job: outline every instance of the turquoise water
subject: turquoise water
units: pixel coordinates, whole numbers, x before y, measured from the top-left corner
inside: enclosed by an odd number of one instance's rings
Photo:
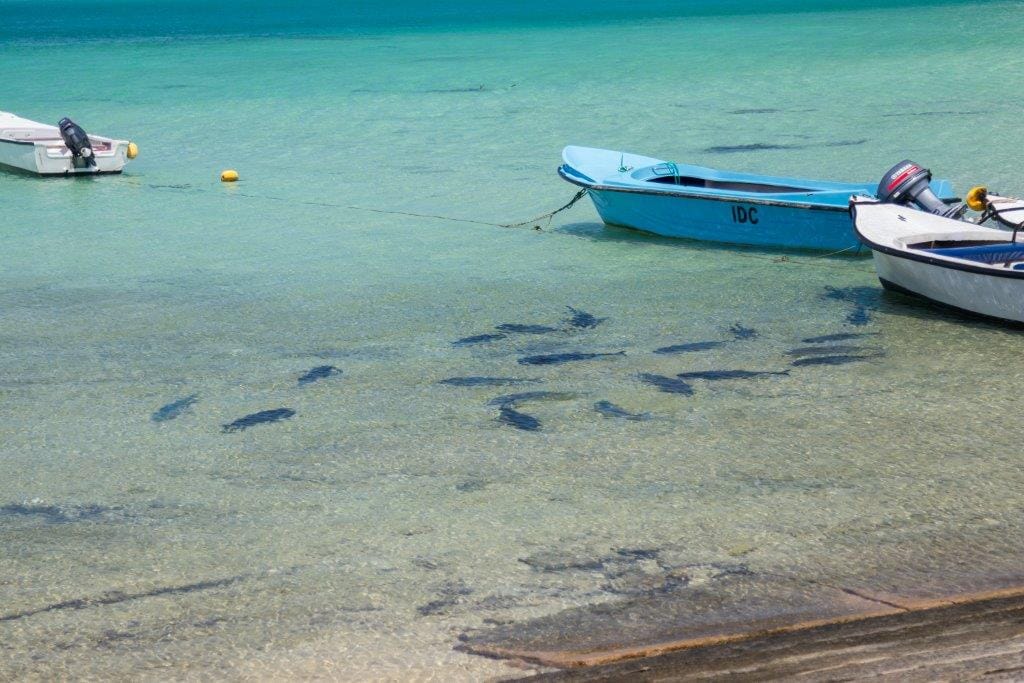
[[[430,7],[270,3],[198,11],[201,3],[91,3],[78,5],[84,24],[57,12],[63,3],[0,0],[1,109],[48,122],[69,114],[90,131],[137,141],[142,153],[122,176],[66,181],[0,174],[0,604],[0,678],[147,678],[315,676],[354,679],[517,677],[522,670],[452,650],[461,632],[621,599],[624,593],[598,571],[538,571],[536,557],[595,557],[623,548],[659,548],[685,568],[739,562],[752,571],[895,581],[912,564],[936,584],[958,587],[976,574],[1010,574],[1020,561],[1019,333],[955,318],[880,292],[869,260],[791,255],[660,240],[604,226],[583,202],[540,232],[362,211],[353,206],[498,223],[520,221],[562,205],[575,190],[553,175],[563,144],[584,144],[754,172],[868,182],[906,156],[955,181],[1019,194],[1020,94],[1012,87],[1024,58],[1024,9],[1018,3],[858,4],[655,3],[649,8],[531,3],[496,10],[469,3]],[[839,332],[871,335],[848,342],[885,355],[851,365],[792,368],[788,354],[803,338]],[[745,381],[695,382],[693,397],[657,392],[637,375],[735,368],[792,372]],[[532,389],[572,393],[567,400],[522,404],[542,428],[525,432],[500,423],[489,399]],[[450,343],[505,323],[544,324],[560,331],[456,348]],[[537,368],[516,363],[522,355],[565,351],[625,352],[625,356]],[[462,375],[542,380],[522,387],[453,388],[435,382]],[[221,427],[255,411],[294,409],[292,418],[228,434]],[[729,343],[703,352],[669,356],[651,353],[664,345],[711,340]],[[592,409],[602,399],[653,418],[642,422],[604,418]],[[592,329],[565,328],[566,305],[608,319]],[[152,421],[159,407],[194,394],[197,401],[172,420]],[[785,148],[722,155],[707,148],[761,143]],[[323,364],[342,373],[300,386],[298,376]],[[223,168],[239,169],[240,184],[218,183]],[[735,323],[759,332],[755,339],[733,339]]]

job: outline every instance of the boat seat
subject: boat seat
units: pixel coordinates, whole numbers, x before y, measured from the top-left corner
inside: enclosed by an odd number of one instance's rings
[[[1004,243],[1002,244],[961,247],[930,249],[929,252],[934,254],[984,263],[992,265],[1008,265],[1013,262],[1024,261],[1024,243]],[[1015,270],[1020,269],[1015,266]]]

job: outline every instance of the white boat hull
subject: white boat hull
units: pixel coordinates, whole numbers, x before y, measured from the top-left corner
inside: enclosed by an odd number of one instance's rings
[[[881,203],[868,198],[856,197],[851,202],[855,230],[859,239],[871,249],[877,274],[884,287],[922,298],[976,315],[1017,323],[1024,323],[1024,242],[1013,242],[1011,232],[982,226],[960,220],[930,214],[916,209]]]
[[[56,127],[20,118],[6,112],[0,112],[0,167],[41,175],[84,175],[108,173],[120,173],[129,160],[129,141],[112,139],[90,134],[89,138],[93,145],[95,165],[86,165],[76,161],[62,139]]]
[[[914,295],[970,313],[1015,322],[1024,322],[1024,279],[996,277],[991,275],[968,272],[899,257],[873,250],[874,262],[879,279],[885,288]]]

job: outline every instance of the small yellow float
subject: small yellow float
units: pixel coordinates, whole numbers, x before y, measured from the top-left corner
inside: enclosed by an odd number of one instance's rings
[[[966,202],[969,208],[975,211],[981,212],[985,210],[989,205],[987,193],[987,188],[983,186],[975,186],[966,194]]]

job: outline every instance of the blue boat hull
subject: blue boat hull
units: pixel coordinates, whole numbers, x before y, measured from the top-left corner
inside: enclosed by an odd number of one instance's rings
[[[640,230],[668,237],[757,246],[834,251],[859,248],[859,242],[853,232],[848,211],[840,208],[803,207],[718,199],[711,199],[590,189],[589,194],[602,220],[607,224]]]
[[[563,164],[559,169],[560,176],[568,182],[587,189],[604,223],[631,228],[669,237],[768,247],[835,251],[858,250],[861,245],[854,232],[848,208],[850,196],[873,196],[878,183],[847,183],[756,175],[674,163],[634,154],[586,147],[568,146],[563,151]],[[932,188],[940,198],[952,201],[954,197],[948,181],[933,181]]]

